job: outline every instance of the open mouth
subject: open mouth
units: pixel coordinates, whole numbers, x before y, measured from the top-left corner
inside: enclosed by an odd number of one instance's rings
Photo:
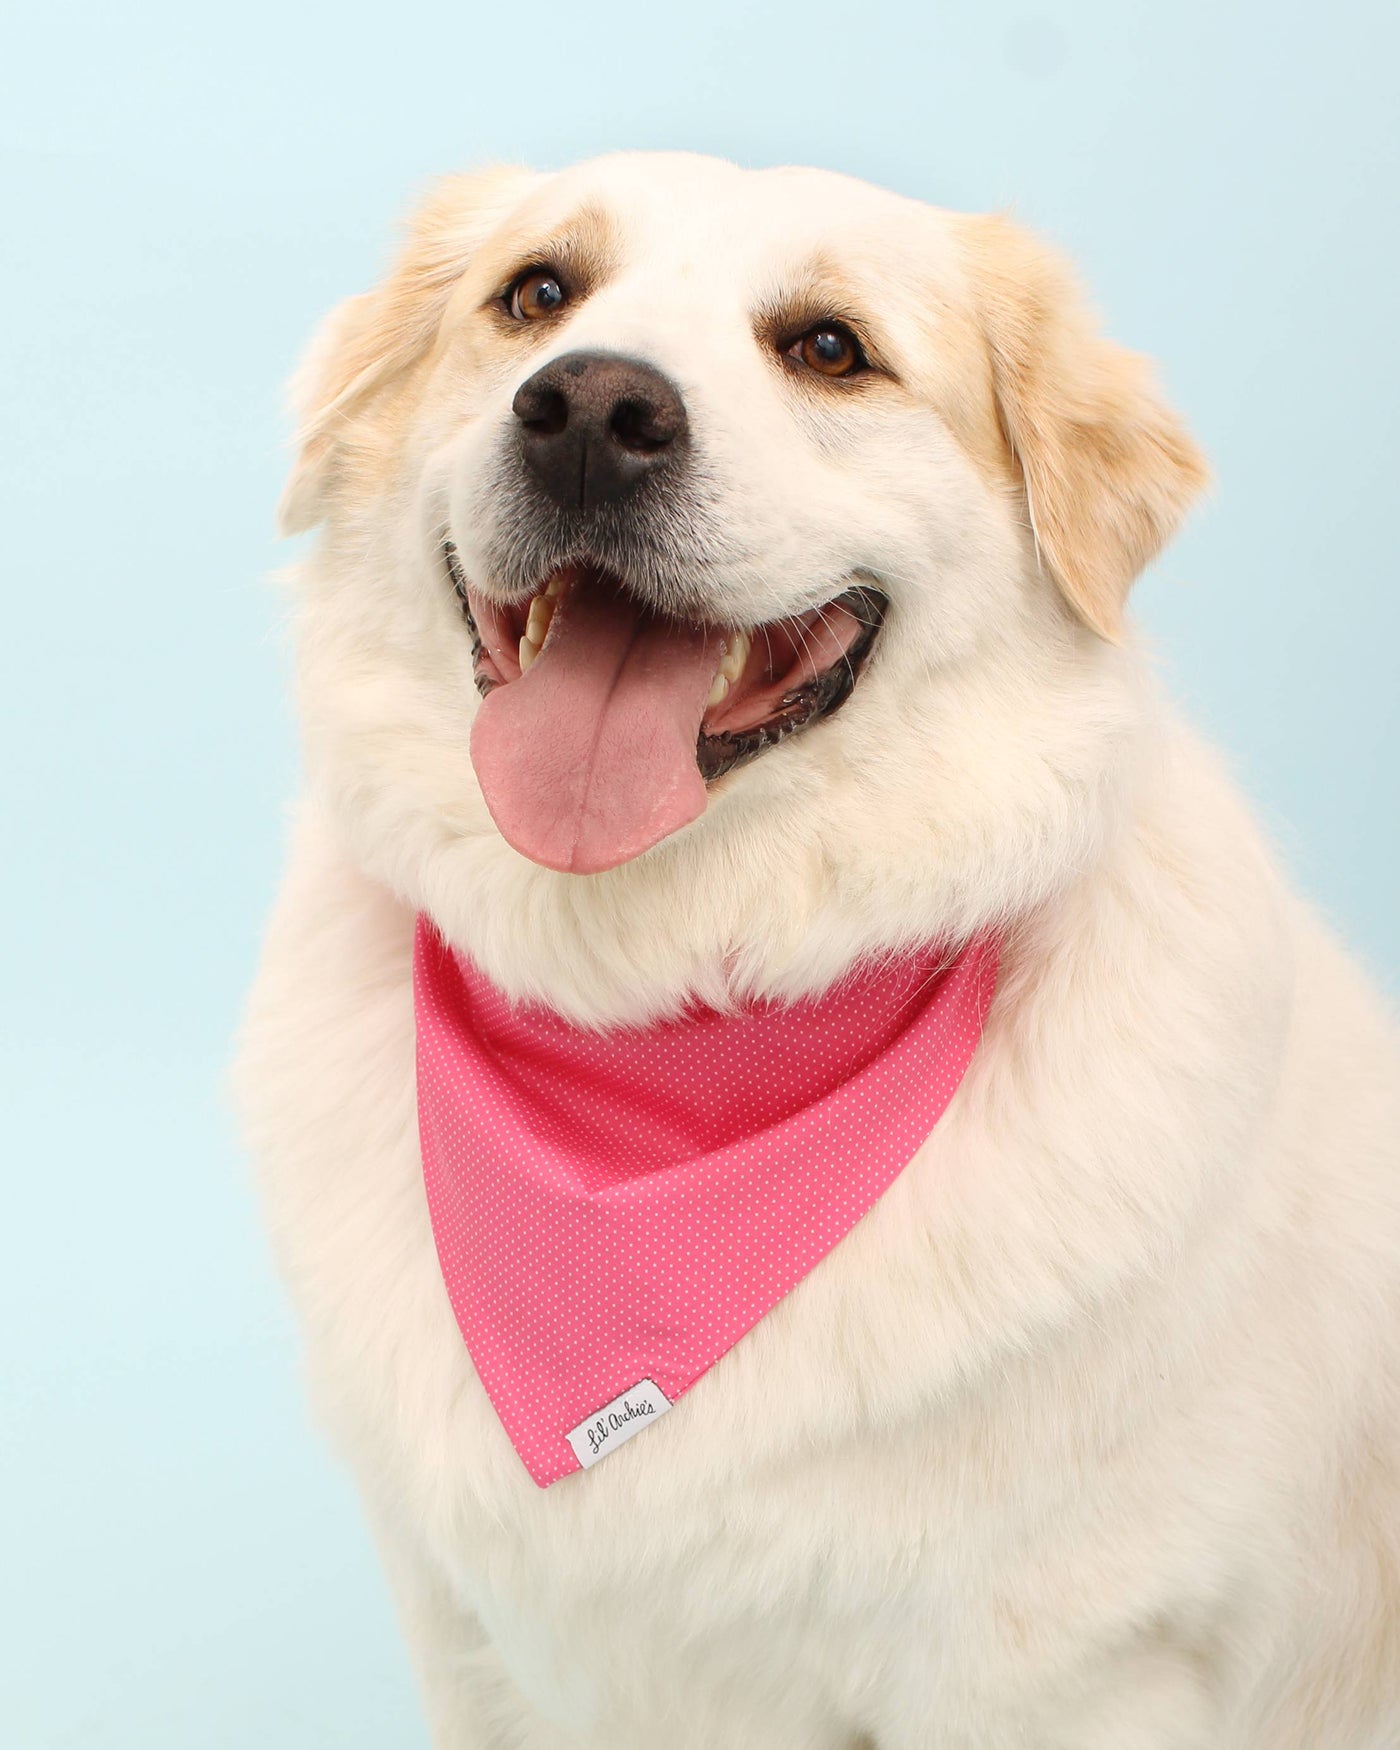
[[[484,700],[472,729],[471,755],[488,807],[508,843],[543,866],[574,873],[594,873],[628,861],[704,812],[707,783],[838,709],[852,691],[883,622],[887,599],[872,588],[856,584],[818,608],[751,628],[672,620],[639,601],[613,573],[586,561],[565,565],[541,580],[527,602],[500,604],[470,587],[450,542],[444,557],[472,635],[475,681]]]

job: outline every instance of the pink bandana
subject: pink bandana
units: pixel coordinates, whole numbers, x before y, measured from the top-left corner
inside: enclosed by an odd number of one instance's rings
[[[459,1328],[507,1433],[540,1487],[594,1462],[659,1416],[810,1271],[874,1203],[924,1141],[956,1090],[979,1040],[996,978],[997,944],[978,940],[949,962],[935,952],[864,967],[817,1000],[720,1012],[703,1007],[647,1028],[589,1032],[540,1007],[514,1006],[420,916],[414,956],[419,1121],[428,1201],[443,1275]]]

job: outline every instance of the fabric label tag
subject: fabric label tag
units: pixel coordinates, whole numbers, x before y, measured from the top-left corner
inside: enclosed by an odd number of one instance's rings
[[[651,1379],[643,1379],[567,1433],[566,1437],[581,1466],[587,1469],[639,1432],[671,1407],[671,1402]]]

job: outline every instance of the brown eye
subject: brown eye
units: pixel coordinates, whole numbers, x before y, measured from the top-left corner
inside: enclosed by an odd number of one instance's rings
[[[519,321],[535,321],[555,314],[567,301],[566,294],[557,277],[547,269],[533,269],[521,276],[508,290],[503,301],[510,315]]]
[[[867,362],[858,341],[849,330],[837,324],[825,324],[812,329],[800,337],[787,351],[787,356],[818,373],[830,377],[848,376],[866,367]]]

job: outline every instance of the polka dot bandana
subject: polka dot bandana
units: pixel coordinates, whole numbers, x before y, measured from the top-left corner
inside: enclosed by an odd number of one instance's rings
[[[419,1117],[426,1190],[443,1276],[462,1336],[505,1429],[535,1481],[543,1488],[590,1461],[580,1428],[624,1437],[679,1397],[806,1275],[867,1211],[922,1144],[955,1092],[976,1048],[996,981],[997,944],[984,938],[950,959],[936,951],[864,966],[815,1001],[752,1005],[727,1012],[701,1007],[647,1028],[586,1031],[541,1007],[514,1005],[465,957],[449,949],[426,918],[418,919],[414,961]]]

